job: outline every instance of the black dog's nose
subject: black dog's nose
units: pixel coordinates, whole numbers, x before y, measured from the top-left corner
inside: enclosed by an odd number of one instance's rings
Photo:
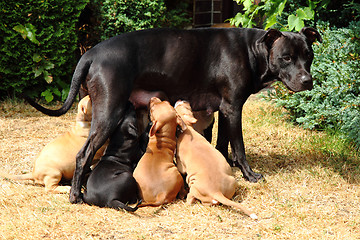
[[[311,90],[313,86],[312,77],[310,74],[305,74],[301,76],[300,80],[303,85],[308,89]]]

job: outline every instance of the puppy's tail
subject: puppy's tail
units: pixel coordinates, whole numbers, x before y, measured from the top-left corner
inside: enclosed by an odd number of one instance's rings
[[[219,202],[224,205],[231,206],[237,209],[238,209],[247,215],[251,218],[254,219],[258,219],[258,216],[254,213],[244,207],[239,203],[233,201],[227,198],[221,193],[219,192],[214,195],[214,203],[215,205],[218,201]]]
[[[30,180],[35,181],[35,180],[32,173],[23,174],[19,175],[13,175],[5,173],[4,173],[0,171],[0,177],[7,179],[14,180]]]

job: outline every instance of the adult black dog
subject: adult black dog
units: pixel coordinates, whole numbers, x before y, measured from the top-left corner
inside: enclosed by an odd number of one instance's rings
[[[83,201],[91,205],[96,205],[102,207],[108,207],[116,209],[124,209],[128,211],[133,211],[137,210],[137,206],[141,201],[140,191],[137,183],[132,174],[137,163],[140,159],[143,153],[140,148],[139,139],[140,139],[138,131],[136,115],[133,107],[129,102],[129,107],[125,115],[124,121],[116,129],[110,138],[110,141],[104,155],[98,164],[91,173],[88,179],[86,189],[84,193]],[[129,204],[137,204],[133,207],[129,206]]]
[[[312,43],[317,39],[321,42],[321,36],[314,28],[304,28],[298,33],[282,32],[272,29],[267,31],[256,29],[226,28],[222,29],[212,28],[187,30],[156,29],[133,32],[116,36],[100,43],[85,53],[79,61],[72,80],[69,95],[64,104],[59,110],[50,110],[42,107],[30,100],[30,104],[45,114],[57,116],[66,113],[74,101],[81,84],[88,91],[93,103],[93,116],[90,134],[87,141],[77,157],[77,164],[70,194],[70,201],[74,203],[82,200],[79,196],[84,174],[83,168],[89,165],[97,149],[103,144],[123,118],[126,103],[133,89],[142,89],[148,91],[162,91],[169,99],[172,105],[179,99],[190,101],[193,111],[204,110],[211,112],[219,110],[223,117],[222,125],[231,144],[233,161],[238,164],[245,178],[250,181],[256,182],[263,176],[252,171],[245,157],[245,152],[242,134],[241,116],[243,104],[249,96],[277,80],[281,81],[294,92],[311,89],[313,86],[310,68],[313,58]]]

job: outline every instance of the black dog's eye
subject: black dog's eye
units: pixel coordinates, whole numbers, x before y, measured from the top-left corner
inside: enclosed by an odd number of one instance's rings
[[[290,62],[292,60],[290,55],[286,55],[281,58],[286,62]]]

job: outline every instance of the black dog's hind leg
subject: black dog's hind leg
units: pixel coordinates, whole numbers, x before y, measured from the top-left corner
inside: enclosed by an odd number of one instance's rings
[[[104,124],[107,120],[101,119],[93,120],[89,136],[83,148],[81,149],[76,158],[76,166],[73,178],[72,183],[70,194],[70,198],[69,199],[71,203],[82,203],[81,188],[84,181],[84,177],[88,169],[90,168],[91,162],[96,152],[106,141],[116,127],[116,124],[112,124],[109,126]],[[112,119],[116,118],[113,115]]]
[[[106,94],[107,91],[102,84],[94,84],[91,88],[95,90],[89,94],[92,101],[93,111],[93,117],[89,136],[85,144],[78,154],[76,160],[76,166],[73,178],[69,199],[71,203],[78,203],[82,202],[81,189],[84,179],[85,172],[90,166],[95,153],[106,141],[110,136],[124,117],[127,100],[130,94],[130,86],[121,85],[121,80],[116,89],[112,89],[117,93],[112,95]],[[115,77],[112,82],[117,81]],[[103,82],[99,80],[94,82]]]

